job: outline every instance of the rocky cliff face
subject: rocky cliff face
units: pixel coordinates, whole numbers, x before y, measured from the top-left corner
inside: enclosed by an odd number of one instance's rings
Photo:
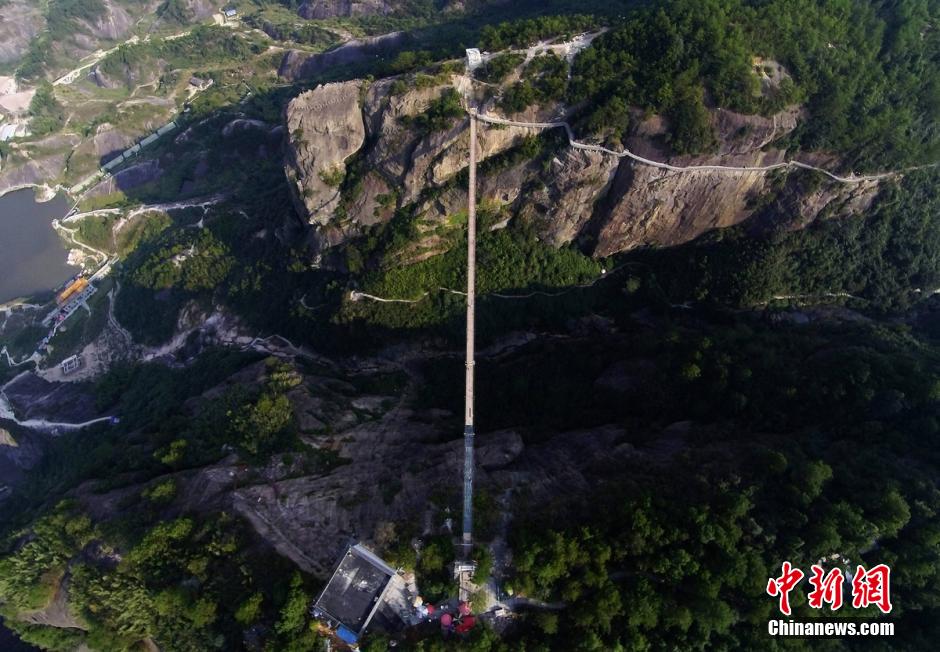
[[[468,162],[468,119],[457,117],[446,128],[429,132],[416,126],[427,107],[449,87],[467,88],[467,78],[457,76],[432,86],[404,91],[392,80],[383,80],[365,87],[358,83],[322,86],[293,101],[287,111],[289,134],[287,166],[303,212],[315,227],[313,237],[319,253],[361,233],[365,227],[390,218],[396,208],[413,206],[429,238],[415,249],[434,251],[433,230],[466,207],[466,189],[456,178]],[[778,196],[797,185],[787,180],[809,173],[746,171],[672,171],[562,145],[541,154],[542,160],[514,158],[510,165],[494,165],[480,174],[480,200],[505,208],[511,216],[533,222],[544,240],[558,247],[576,241],[596,255],[604,256],[646,245],[668,246],[687,242],[712,229],[736,225],[754,216],[770,195]],[[658,115],[644,120],[639,114],[626,146],[641,156],[679,166],[702,165],[757,167],[784,161],[785,153],[771,144],[795,129],[802,116],[796,109],[767,118],[716,110],[711,118],[720,144],[716,154],[694,157],[676,157],[665,144],[666,123]],[[844,214],[866,209],[877,192],[877,183],[843,186],[822,178],[813,190],[787,198],[789,214],[797,227],[807,224],[822,214]],[[481,125],[478,149],[482,162],[511,150],[537,131],[528,128]],[[357,183],[345,185],[342,193],[323,179],[337,180],[347,169],[339,163],[356,159]],[[542,121],[555,114],[557,107],[543,107],[512,118],[522,121]],[[803,156],[820,166],[834,163],[822,156]]]
[[[130,31],[134,24],[134,18],[126,8],[114,2],[104,2],[105,12],[95,20],[84,23],[94,37],[104,40],[118,40],[124,38]]]
[[[0,505],[8,495],[4,487],[17,484],[24,477],[24,472],[29,470],[38,462],[42,455],[42,447],[41,436],[24,429],[17,429],[16,436],[6,428],[13,427],[3,421],[0,425]]]
[[[377,15],[383,15],[398,12],[407,13],[409,3],[404,0],[306,0],[298,7],[298,14],[302,17],[308,19],[325,19],[329,18]],[[445,11],[458,11],[474,7],[481,4],[487,4],[486,0],[468,3],[461,0],[448,0],[442,4]],[[490,0],[489,4],[495,4],[506,0]]]
[[[369,38],[353,39],[327,52],[312,54],[302,50],[291,50],[287,52],[279,68],[278,75],[292,82],[316,76],[336,66],[358,63],[377,56],[388,55],[402,42],[404,35],[400,31]]]
[[[310,217],[312,224],[327,225],[339,204],[340,196],[339,187],[346,175],[346,160],[362,148],[366,136],[365,127],[359,104],[359,94],[363,83],[355,81],[325,85],[301,95],[289,104],[286,118],[287,130],[296,146],[288,150],[288,167],[300,206]]]
[[[300,5],[298,12],[301,17],[308,19],[324,19],[328,18],[386,14],[393,10],[393,3],[388,0],[308,0]]]
[[[393,93],[394,80],[382,80],[366,88],[359,82],[323,85],[298,97],[288,106],[286,119],[290,136],[287,148],[286,167],[298,205],[313,226],[316,249],[321,252],[362,232],[363,228],[391,218],[395,208],[421,202],[428,189],[445,187],[468,164],[468,121],[457,117],[449,128],[430,132],[414,125],[414,119],[419,116],[452,85],[448,82],[399,94]],[[504,152],[519,143],[528,132],[524,128],[486,130],[481,135],[478,149],[485,158]],[[460,191],[452,191],[431,204],[425,204],[429,220],[442,220],[460,209]],[[493,194],[508,198],[518,198],[518,188],[510,181],[490,185]],[[353,154],[358,161],[354,171],[348,164]],[[349,184],[347,174],[357,175],[355,183]],[[352,187],[352,191],[340,192],[340,186]]]
[[[45,22],[37,3],[30,0],[11,0],[0,9],[0,63],[5,64],[15,62],[26,53],[30,42],[44,26]]]

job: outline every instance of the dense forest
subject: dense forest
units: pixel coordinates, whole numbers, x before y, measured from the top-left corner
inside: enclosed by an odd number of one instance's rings
[[[880,1],[842,0],[818,1],[673,0],[641,13],[616,26],[577,58],[568,97],[572,103],[587,102],[582,126],[590,130],[624,134],[629,128],[629,105],[664,114],[673,121],[671,145],[681,154],[708,151],[713,143],[704,108],[719,106],[748,113],[776,111],[791,102],[804,103],[811,116],[793,138],[793,146],[842,152],[848,169],[882,168],[933,162],[940,154],[937,120],[940,107],[940,35],[934,27],[940,19],[938,4],[919,0]],[[753,59],[756,55],[781,62],[792,76],[771,92],[762,92]]]
[[[940,227],[936,219],[940,204],[935,191],[939,173],[934,169],[911,173],[896,184],[886,188],[866,215],[819,221],[802,230],[776,229],[756,234],[748,226],[715,231],[686,246],[666,250],[640,252],[629,258],[649,265],[649,281],[673,301],[699,300],[743,307],[764,304],[779,296],[812,301],[840,297],[882,313],[906,309],[940,286]],[[792,182],[803,184],[814,181],[799,176]],[[784,208],[774,205],[768,210],[786,213]]]
[[[894,619],[902,638],[884,649],[930,649],[936,626],[940,494],[934,480],[937,458],[931,443],[938,437],[938,350],[910,337],[905,328],[853,323],[788,325],[759,318],[718,314],[705,321],[676,309],[656,325],[635,323],[624,305],[617,336],[534,342],[506,360],[480,362],[478,370],[481,429],[517,429],[532,446],[613,422],[623,429],[616,448],[634,447],[634,462],[592,468],[600,479],[584,496],[560,496],[549,506],[528,498],[520,487],[511,537],[515,560],[505,590],[568,606],[562,612],[529,611],[517,639],[477,642],[479,650],[528,649],[801,649],[802,641],[771,640],[765,626],[777,605],[763,593],[767,578],[776,574],[783,558],[803,566],[836,552],[858,564],[881,560],[897,569]],[[460,371],[460,359],[428,364],[433,400],[452,408],[460,406],[460,387],[448,388],[442,380]],[[602,388],[594,380],[609,368],[625,368],[633,381],[621,388]],[[796,601],[795,620],[826,616],[807,607],[802,588]],[[849,641],[819,641],[819,649],[852,649]],[[849,617],[873,617],[870,611],[843,614]],[[434,642],[414,649],[443,649]],[[649,296],[632,305],[649,305]]]
[[[515,428],[532,447],[602,425],[621,428],[617,447],[635,447],[635,461],[612,468],[598,466],[592,491],[531,502],[523,486],[516,493],[510,541],[515,561],[505,591],[567,605],[560,611],[528,611],[501,639],[486,629],[445,646],[480,650],[557,649],[603,650],[708,647],[792,649],[764,635],[775,604],[762,590],[783,558],[804,566],[834,551],[856,563],[891,563],[899,646],[927,650],[936,634],[938,547],[935,440],[940,432],[940,353],[930,332],[912,337],[907,328],[849,321],[803,325],[774,322],[760,315],[690,314],[681,309],[658,308],[655,324],[633,319],[638,306],[657,305],[642,289],[613,306],[618,335],[540,339],[507,356],[479,360],[480,431]],[[257,356],[210,351],[185,371],[156,364],[114,369],[94,389],[101,406],[121,407],[122,424],[60,439],[5,515],[23,519],[35,506],[47,504],[46,514],[22,531],[15,520],[5,522],[7,554],[0,561],[3,614],[26,639],[63,651],[83,640],[97,649],[118,649],[149,636],[168,649],[238,649],[251,625],[260,625],[273,649],[317,649],[305,608],[318,586],[270,551],[237,519],[182,510],[178,492],[193,472],[226,454],[220,445],[229,443],[246,463],[286,455],[308,459],[282,397],[299,379],[291,367],[267,361],[264,383],[197,397],[232,373],[257,362]],[[435,599],[448,593],[450,542],[432,537],[418,560],[409,546],[385,551],[389,557],[417,571],[422,590]],[[459,357],[426,360],[420,405],[460,411]],[[72,606],[88,633],[17,623],[14,614],[45,604],[65,572]],[[126,494],[119,517],[96,523],[74,502],[58,503],[53,497],[90,481],[81,492]],[[421,650],[446,649],[434,629],[413,632],[398,648]],[[610,367],[626,366],[639,380],[617,388],[595,382]],[[794,599],[797,617],[818,617],[801,596]],[[363,649],[386,650],[386,639],[377,635]],[[480,532],[488,532],[486,508],[480,504]],[[846,649],[833,639],[823,649]]]
[[[523,611],[502,637],[483,627],[466,639],[442,642],[436,627],[412,631],[394,649],[508,651],[522,650],[801,649],[806,642],[769,639],[764,632],[775,607],[763,588],[785,558],[802,567],[836,552],[856,563],[890,563],[894,572],[898,649],[933,650],[940,635],[940,494],[936,485],[940,431],[940,312],[931,293],[940,285],[939,172],[925,168],[891,181],[864,215],[824,220],[794,231],[788,197],[828,182],[807,171],[782,176],[749,223],[670,249],[644,249],[596,261],[577,247],[550,248],[526,224],[495,204],[480,204],[478,334],[481,347],[515,330],[547,336],[477,363],[479,432],[511,430],[534,449],[605,426],[619,431],[614,447],[634,454],[593,468],[589,487],[547,500],[516,490],[508,542],[515,564],[501,586],[507,593],[562,605],[559,609]],[[202,468],[231,454],[257,484],[266,464],[295,464],[303,475],[326,474],[345,460],[303,444],[290,391],[322,369],[230,350],[202,349],[194,337],[183,349],[194,354],[179,369],[156,362],[116,365],[87,389],[100,411],[120,414],[121,422],[55,438],[31,477],[2,503],[0,518],[0,617],[26,640],[50,650],[124,650],[154,643],[167,650],[317,650],[322,644],[307,608],[321,583],[298,570],[232,513],[192,506],[180,491]],[[522,76],[499,99],[507,113],[562,100],[579,107],[575,128],[621,145],[637,109],[671,120],[669,144],[677,154],[707,153],[715,146],[709,108],[768,114],[797,101],[809,116],[783,146],[841,153],[847,170],[919,165],[940,156],[940,6],[926,0],[669,0],[622,15],[623,2],[589,17],[578,13],[459,28],[493,51],[610,26],[569,68],[558,57],[501,54],[479,76],[498,84],[518,67]],[[218,137],[229,117],[196,107],[190,134],[164,178],[127,196],[143,202],[180,191],[200,153],[213,171],[232,195],[211,209],[152,220],[119,247],[106,220],[81,227],[94,244],[115,245],[123,256],[115,315],[141,345],[164,344],[183,320],[195,324],[217,310],[252,332],[279,334],[332,355],[365,354],[404,342],[420,342],[436,354],[410,363],[420,385],[404,408],[461,414],[463,360],[451,354],[464,335],[465,214],[428,227],[413,204],[331,253],[331,270],[312,266],[278,159],[259,130]],[[122,48],[101,62],[103,71],[118,75],[157,59],[173,62],[238,59],[262,47],[214,27],[175,41]],[[405,534],[380,553],[416,573],[423,591],[437,601],[451,592],[449,537],[429,537],[419,557]],[[376,71],[420,74],[398,80],[397,92],[453,71],[433,62],[435,49],[415,49],[370,64]],[[483,163],[482,175],[525,161],[545,170],[565,142],[547,133]],[[457,92],[444,92],[407,123],[428,137],[446,131],[463,114]],[[294,88],[277,87],[226,110],[275,123]],[[64,581],[76,627],[50,628],[17,617],[51,604]],[[30,107],[37,133],[57,129],[65,116],[45,84]],[[354,158],[336,186],[347,203],[360,193],[365,164]],[[774,88],[764,83],[753,56],[779,61],[790,75]],[[98,0],[52,0],[67,18],[100,11]],[[415,0],[407,20],[436,21],[440,3]],[[415,261],[415,242],[432,227],[441,251]],[[477,504],[481,531],[490,536],[495,507]],[[421,202],[467,181],[463,172],[441,187],[425,189]],[[377,633],[362,645],[366,652],[390,650],[388,639]],[[353,301],[353,290],[414,303]],[[182,2],[160,5],[168,19],[187,20]],[[87,509],[108,492],[117,492],[113,511]],[[27,58],[19,75],[38,78],[45,63]],[[323,32],[302,28],[289,37],[320,44]],[[800,594],[794,605],[801,620],[817,617]],[[828,639],[818,649],[850,649],[847,642]],[[336,377],[333,384],[360,391],[352,378]],[[480,548],[481,577],[491,561]]]
[[[30,103],[29,114],[31,118],[30,125],[33,134],[44,135],[57,131],[66,122],[63,107],[56,99],[51,84],[43,83],[37,89]]]

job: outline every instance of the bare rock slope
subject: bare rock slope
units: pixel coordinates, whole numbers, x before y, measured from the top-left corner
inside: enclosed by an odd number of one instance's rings
[[[317,223],[325,223],[339,205],[339,185],[345,175],[346,160],[361,148],[365,139],[365,128],[359,105],[360,81],[324,85],[301,95],[290,103],[287,115],[287,129],[294,137],[297,147],[290,148],[288,164],[296,179],[294,186],[301,201],[302,209]]]
[[[0,63],[4,64],[15,62],[26,53],[30,42],[46,24],[38,5],[34,0],[11,0],[0,7]]]
[[[393,3],[388,0],[307,0],[300,5],[298,12],[301,17],[308,19],[321,19],[382,14],[386,14],[393,10]]]
[[[460,500],[463,446],[462,429],[456,416],[443,409],[421,406],[418,396],[423,379],[414,352],[398,351],[391,357],[335,361],[320,359],[295,367],[303,381],[288,394],[304,446],[290,455],[276,455],[261,466],[251,466],[234,454],[208,467],[172,473],[179,488],[176,508],[189,512],[229,511],[241,515],[270,546],[305,570],[322,577],[331,573],[337,555],[350,540],[361,540],[381,552],[397,541],[450,533],[460,527]],[[593,484],[593,468],[632,457],[635,450],[622,443],[624,432],[613,426],[562,434],[530,444],[514,429],[483,433],[476,438],[476,484],[479,491],[499,497],[515,490],[537,500],[577,487],[586,488]],[[78,489],[76,496],[94,519],[112,518],[141,488],[138,484],[100,493],[91,483]],[[261,362],[241,370],[227,382],[192,401],[191,410],[198,411],[202,400],[221,394],[232,383],[257,383],[264,377],[266,364]]]
[[[363,232],[365,227],[391,218],[396,208],[414,206],[427,239],[415,248],[427,253],[435,248],[434,231],[466,207],[466,188],[458,176],[468,162],[468,118],[456,117],[443,129],[422,128],[421,116],[448,88],[466,89],[466,77],[456,77],[420,88],[386,79],[367,86],[365,82],[321,86],[297,98],[286,111],[290,137],[287,149],[287,169],[304,214],[314,226],[313,238],[321,253]],[[595,152],[576,150],[562,144],[535,157],[506,157],[502,164],[486,166],[486,161],[515,149],[540,130],[522,127],[483,125],[479,131],[478,151],[484,164],[479,181],[482,201],[533,223],[544,240],[558,247],[576,241],[587,244],[595,255],[604,256],[646,245],[670,246],[687,242],[712,229],[739,224],[756,215],[768,196],[777,194],[803,173],[719,170],[667,170]],[[676,155],[664,144],[665,120],[657,116],[643,120],[640,114],[626,144],[635,154],[677,166],[715,165],[743,167],[767,166],[785,160],[785,153],[772,144],[796,128],[802,116],[795,108],[768,118],[715,110],[711,116],[720,147],[714,154],[693,157]],[[877,182],[843,185],[823,179],[812,192],[796,192],[791,207],[795,226],[804,226],[823,214],[846,214],[866,209],[877,192]],[[558,107],[540,107],[512,117],[523,122],[545,121],[554,116]],[[343,184],[352,161],[357,161],[355,183]],[[832,166],[834,162],[823,156],[804,155],[813,163]]]

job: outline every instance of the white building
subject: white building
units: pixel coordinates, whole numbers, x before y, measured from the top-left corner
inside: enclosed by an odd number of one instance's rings
[[[466,49],[467,69],[471,72],[480,67],[483,63],[482,55],[479,49],[475,48]]]
[[[60,364],[60,369],[64,375],[68,375],[81,367],[83,361],[81,355],[73,355],[63,360]]]

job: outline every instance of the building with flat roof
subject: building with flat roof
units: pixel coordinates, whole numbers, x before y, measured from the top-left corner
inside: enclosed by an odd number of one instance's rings
[[[110,172],[120,165],[124,160],[124,155],[120,154],[103,165],[100,168],[106,172]]]
[[[480,67],[483,62],[482,55],[479,49],[475,48],[470,48],[466,50],[466,63],[468,71],[472,71]]]
[[[77,277],[64,288],[57,296],[57,302],[60,306],[65,304],[70,298],[82,292],[89,284],[87,280],[83,277]]]
[[[349,546],[329,581],[314,604],[312,610],[314,617],[327,621],[339,639],[350,645],[356,644],[381,606],[396,571],[374,553],[359,544]]]
[[[67,375],[75,371],[81,367],[83,361],[81,355],[73,355],[63,360],[60,364],[60,368],[63,374]]]
[[[0,129],[0,141],[8,141],[16,136],[17,126],[16,124],[4,124]]]
[[[192,76],[189,81],[189,85],[198,90],[205,90],[214,84],[214,80],[210,78],[201,78],[196,76]]]
[[[157,129],[155,133],[160,136],[162,136],[173,131],[178,127],[174,120]]]

